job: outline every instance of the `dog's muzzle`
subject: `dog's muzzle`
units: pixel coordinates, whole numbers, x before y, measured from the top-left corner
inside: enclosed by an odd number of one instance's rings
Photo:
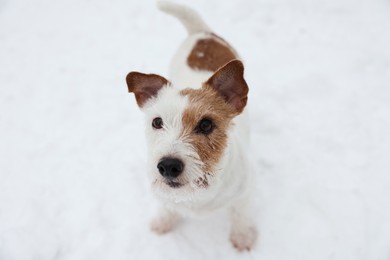
[[[164,178],[171,179],[178,177],[183,171],[184,169],[184,165],[182,161],[176,158],[164,158],[160,160],[160,161],[157,165],[159,172]]]

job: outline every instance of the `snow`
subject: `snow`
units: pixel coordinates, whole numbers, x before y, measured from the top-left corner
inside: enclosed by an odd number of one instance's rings
[[[167,75],[170,58],[185,35],[183,27],[174,19],[159,12],[152,1],[113,0],[109,1],[68,0],[64,1],[34,0],[0,0],[0,259],[83,259],[292,259],[389,260],[390,253],[390,2],[383,0],[286,0],[186,1],[189,5],[197,9],[214,30],[236,47],[246,64],[246,75],[250,88],[249,110],[251,114],[252,140],[251,154],[257,179],[256,214],[261,237],[254,251],[240,254],[233,249],[228,240],[229,225],[227,216],[221,212],[206,218],[183,221],[174,232],[160,237],[150,232],[148,224],[156,209],[144,172],[146,159],[143,117],[132,96],[128,94],[124,79],[128,72],[134,70]]]

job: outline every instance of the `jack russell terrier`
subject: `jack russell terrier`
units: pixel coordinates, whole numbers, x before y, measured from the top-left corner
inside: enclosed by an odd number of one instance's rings
[[[188,36],[175,55],[171,64],[171,76],[169,80],[159,75],[131,72],[127,75],[126,80],[129,92],[134,93],[137,104],[146,115],[146,133],[148,149],[148,174],[153,192],[161,202],[161,208],[158,215],[151,223],[152,230],[160,234],[170,231],[181,217],[187,215],[198,215],[226,207],[229,211],[231,223],[230,239],[234,247],[240,251],[252,249],[258,235],[252,218],[250,197],[252,182],[252,173],[247,160],[249,130],[247,116],[244,110],[247,103],[248,86],[243,76],[244,68],[235,50],[220,37],[213,33],[197,13],[188,7],[170,2],[162,1],[157,3],[161,10],[178,18],[184,25],[188,32]]]

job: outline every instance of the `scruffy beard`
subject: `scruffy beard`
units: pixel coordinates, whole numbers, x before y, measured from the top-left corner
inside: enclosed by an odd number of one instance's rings
[[[170,140],[170,142],[164,142],[160,141],[149,146],[150,155],[148,165],[152,191],[158,198],[176,203],[190,201],[204,201],[210,198],[211,195],[214,194],[218,186],[218,179],[222,173],[218,169],[220,168],[215,156],[211,162],[201,160],[197,150],[190,142],[190,136],[182,136],[181,139]],[[184,170],[179,176],[174,178],[164,177],[158,171],[157,166],[160,160],[165,157],[170,157],[177,158],[183,162],[184,166]]]
[[[153,192],[158,198],[176,203],[188,201],[197,201],[202,200],[210,188],[211,190],[214,183],[214,172],[205,172],[202,167],[202,164],[195,164],[191,163],[187,163],[185,170],[181,175],[176,178],[172,179],[166,178],[161,176],[157,170],[153,170],[153,171],[150,175],[152,179],[151,187]]]
[[[202,176],[190,179],[189,180],[186,176],[174,178],[171,179],[158,176],[155,177],[152,184],[153,185],[159,186],[160,185],[164,185],[164,184],[173,189],[178,189],[180,188],[188,185],[195,189],[197,188],[200,189],[207,189],[209,186],[209,180],[213,177],[212,173],[203,173]],[[183,173],[184,175],[187,173]]]
[[[173,189],[179,189],[185,186],[189,186],[194,189],[206,189],[209,185],[209,180],[212,175],[213,177],[213,172],[209,170],[209,168],[206,163],[201,160],[198,154],[194,149],[190,143],[181,141],[176,143],[178,143],[181,145],[176,145],[176,149],[172,152],[163,152],[155,150],[155,152],[152,156],[148,163],[149,167],[150,176],[152,177],[153,186],[156,185],[158,189],[160,185],[161,186],[167,186]],[[159,161],[165,157],[171,157],[178,158],[183,161],[184,167],[184,172],[177,177],[173,178],[162,177],[159,173],[156,167]]]

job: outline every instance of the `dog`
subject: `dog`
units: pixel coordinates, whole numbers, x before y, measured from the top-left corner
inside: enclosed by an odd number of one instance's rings
[[[159,1],[158,5],[159,9],[177,18],[182,22],[188,32],[188,36],[172,59],[170,80],[156,74],[146,74],[138,72],[131,72],[127,75],[126,80],[129,92],[134,94],[137,104],[146,115],[146,135],[148,151],[147,173],[150,178],[152,191],[161,203],[161,208],[157,216],[151,223],[151,229],[160,235],[173,229],[182,216],[207,214],[222,208],[228,209],[231,223],[230,240],[235,248],[240,251],[252,249],[257,238],[257,230],[252,218],[251,205],[252,175],[247,156],[249,141],[249,131],[246,107],[248,95],[248,87],[244,77],[244,67],[236,51],[224,40],[215,34],[196,12],[188,7],[167,1]]]

